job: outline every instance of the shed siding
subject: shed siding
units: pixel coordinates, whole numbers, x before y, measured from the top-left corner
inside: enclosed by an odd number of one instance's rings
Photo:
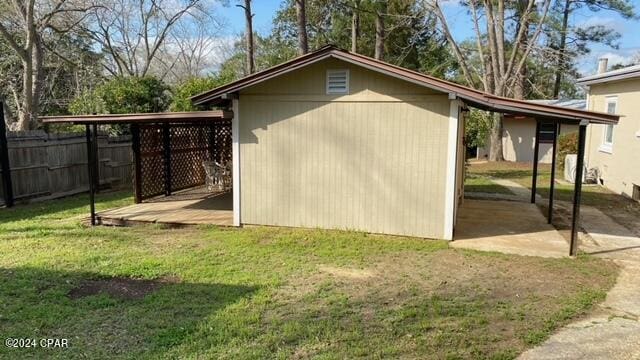
[[[240,152],[241,222],[247,224],[332,228],[434,238],[442,238],[443,233],[449,106],[447,95],[429,95],[430,91],[390,78],[362,69],[350,66],[351,94],[328,100],[324,94],[324,75],[326,68],[341,65],[345,69],[348,65],[325,61],[291,75],[291,81],[276,79],[247,90],[240,95]],[[413,100],[409,102],[387,98],[391,95]],[[300,89],[292,79],[304,79]],[[385,92],[386,81],[391,90]]]

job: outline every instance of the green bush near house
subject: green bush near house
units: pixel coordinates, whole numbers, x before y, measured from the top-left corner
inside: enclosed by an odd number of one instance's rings
[[[171,101],[170,87],[161,80],[152,76],[132,77],[117,77],[98,86],[95,90],[86,92],[75,98],[68,107],[69,112],[74,115],[95,114],[115,114],[163,112],[167,110]],[[121,126],[112,125],[108,127],[109,131],[115,134],[123,134],[128,130]]]
[[[570,132],[572,133],[563,134],[559,136],[558,141],[558,152],[557,156],[558,160],[557,162],[559,169],[564,170],[564,160],[567,154],[576,154],[578,149],[578,132]]]
[[[220,75],[221,76],[198,77],[192,78],[188,80],[176,87],[173,93],[173,98],[170,107],[170,111],[190,111],[203,110],[200,108],[193,105],[190,98],[193,96],[220,86],[232,80],[234,80],[228,76]]]

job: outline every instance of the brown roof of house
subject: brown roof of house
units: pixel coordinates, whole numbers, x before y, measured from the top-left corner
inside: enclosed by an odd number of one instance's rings
[[[183,112],[147,113],[123,114],[76,115],[54,116],[46,116],[40,117],[43,123],[48,124],[65,123],[88,124],[120,124],[143,123],[187,123],[204,122],[225,119],[231,119],[233,115],[232,111],[215,110],[211,111]]]
[[[586,120],[595,123],[615,124],[620,119],[618,115],[569,108],[531,102],[496,96],[451,82],[354,53],[329,45],[312,52],[246,77],[192,97],[193,103],[197,105],[208,103],[221,99],[224,95],[236,92],[242,89],[273,78],[308,65],[331,57],[348,62],[407,81],[455,96],[471,106],[487,110],[506,113],[527,115],[542,118],[579,121]]]

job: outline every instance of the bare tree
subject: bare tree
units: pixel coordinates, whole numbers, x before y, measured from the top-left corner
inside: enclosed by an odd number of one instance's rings
[[[171,84],[178,84],[211,70],[222,61],[228,45],[225,40],[219,36],[225,25],[221,20],[213,16],[208,12],[202,16],[198,16],[191,21],[181,21],[177,23],[160,49],[156,60],[150,70],[151,73]]]
[[[298,51],[299,55],[302,55],[308,53],[307,26],[306,22],[305,5],[305,0],[295,0],[297,20],[298,40]]]
[[[202,0],[188,0],[182,3],[169,0],[102,0],[103,6],[94,9],[91,13],[91,20],[83,30],[99,45],[107,56],[107,61],[104,65],[105,69],[113,75],[143,76],[148,73],[157,57],[165,41],[179,20],[201,10],[197,7]]]
[[[385,29],[384,16],[387,11],[387,4],[386,0],[383,0],[379,2],[378,8],[375,15],[375,45],[374,58],[378,60],[382,60],[384,55],[385,39]]]
[[[27,130],[33,128],[39,112],[41,94],[43,87],[43,68],[45,53],[44,38],[49,30],[61,33],[67,32],[78,24],[84,18],[83,14],[92,7],[79,1],[63,0],[9,0],[0,5],[0,35],[19,58],[21,63],[22,77],[21,90],[13,89],[13,95],[18,115],[17,130]]]
[[[500,96],[508,96],[508,89],[514,85],[522,71],[527,59],[538,42],[541,33],[548,13],[551,0],[526,0],[518,17],[512,17],[513,8],[509,9],[513,2],[502,0],[467,0],[473,22],[475,34],[476,51],[480,61],[480,67],[473,67],[468,60],[469,56],[452,35],[447,19],[437,0],[425,0],[424,2],[436,15],[441,25],[442,30],[450,45],[460,67],[463,77],[469,86],[475,86],[477,79],[481,83],[483,90],[492,94]],[[491,131],[490,161],[503,161],[502,142],[502,116],[495,113]],[[510,43],[506,39],[506,31],[509,27],[504,25],[510,19],[517,22],[513,28],[517,29]],[[484,32],[480,29],[485,26]]]
[[[236,5],[243,9],[245,13],[246,26],[245,33],[245,38],[247,50],[246,55],[246,70],[247,74],[251,74],[255,72],[255,45],[253,35],[253,15],[251,11],[251,0],[244,0],[244,5]]]

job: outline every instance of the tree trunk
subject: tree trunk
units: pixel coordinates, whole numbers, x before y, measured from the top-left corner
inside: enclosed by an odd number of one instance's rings
[[[555,79],[553,91],[553,98],[558,98],[560,90],[562,78],[563,73],[565,68],[564,63],[565,60],[564,57],[566,49],[566,43],[568,27],[568,19],[570,14],[571,0],[566,0],[565,5],[563,11],[563,19],[562,26],[560,34],[560,42],[558,52],[558,57],[556,67]]]
[[[375,23],[375,49],[374,58],[378,60],[382,60],[384,55],[385,28],[383,14],[386,13],[386,2],[382,1],[378,12],[376,12]]]
[[[502,142],[503,122],[503,114],[499,113],[492,113],[493,120],[490,135],[490,142],[489,161],[504,161]]]
[[[526,61],[520,70],[520,71],[515,74],[516,79],[513,88],[512,94],[514,98],[519,99],[524,99],[526,96],[526,81],[528,72],[527,65]],[[522,41],[522,47],[525,48],[529,45],[528,41],[529,37],[529,27],[530,23],[529,18],[523,18],[523,12],[526,8],[526,3],[521,0],[516,15],[518,18],[517,25],[515,31],[516,35],[524,26],[524,37]],[[519,56],[517,60],[521,60],[521,56]]]
[[[33,89],[34,85],[33,68],[33,62],[31,57],[22,60],[23,68],[23,83],[22,96],[23,94],[22,104],[19,108],[17,127],[17,130],[24,131],[29,130],[30,128],[32,114],[34,113],[33,104]]]
[[[253,16],[251,12],[251,0],[245,0],[244,2],[245,4],[243,8],[245,12],[246,26],[246,41],[247,51],[246,58],[247,74],[251,74],[255,72],[254,47],[254,45],[252,19]]]
[[[351,52],[356,53],[357,53],[357,40],[360,34],[360,20],[358,8],[358,2],[355,2],[352,15],[351,44]]]
[[[308,43],[306,25],[305,0],[295,0],[296,6],[297,21],[298,35],[298,51],[299,55],[302,55],[308,53]]]
[[[527,67],[523,66],[518,74],[516,74],[517,79],[514,84],[513,93],[513,97],[516,99],[525,99],[526,95],[526,87],[527,71]]]

